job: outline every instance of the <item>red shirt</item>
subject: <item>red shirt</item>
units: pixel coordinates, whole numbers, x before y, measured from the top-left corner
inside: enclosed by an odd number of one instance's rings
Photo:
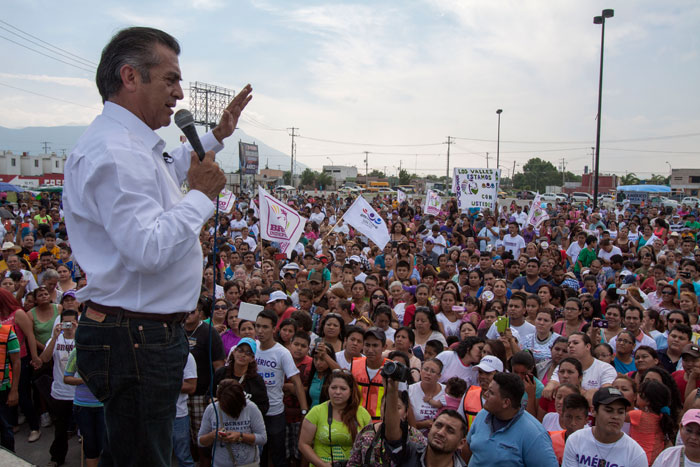
[[[686,392],[688,382],[684,379],[685,374],[685,370],[678,370],[670,374],[676,383],[678,387],[680,394],[681,402],[685,401],[685,390]],[[700,380],[696,380],[696,388],[700,388]]]
[[[286,423],[294,423],[301,422],[303,418],[301,414],[301,407],[295,393],[293,394],[285,394],[283,397],[283,401],[285,408],[285,415]],[[310,383],[310,373],[313,360],[310,356],[306,355],[297,366],[300,372],[299,376],[300,376],[302,384],[307,390]],[[288,383],[290,380],[286,378],[285,383]]]

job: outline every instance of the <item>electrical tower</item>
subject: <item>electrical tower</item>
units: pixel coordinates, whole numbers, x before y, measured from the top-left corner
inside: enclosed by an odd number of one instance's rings
[[[300,128],[294,127],[286,128],[292,132],[290,133],[291,139],[291,148],[290,152],[291,166],[290,171],[291,177],[290,175],[291,186],[295,187],[294,178],[294,170],[296,153],[296,149],[295,136],[300,136],[296,132]]]
[[[450,163],[450,148],[453,143],[454,145],[454,141],[452,141],[452,137],[448,135],[446,143],[443,143],[448,145],[447,152],[447,158],[446,177],[449,182],[450,177],[450,173],[449,169]]]
[[[48,151],[50,147],[51,142],[45,141],[40,144],[43,146],[44,154],[48,154]]]
[[[235,96],[235,92],[231,89],[225,88],[211,84],[200,82],[191,82],[189,90],[190,110],[193,115],[194,123],[205,127],[206,131],[213,129],[218,123],[224,110]]]

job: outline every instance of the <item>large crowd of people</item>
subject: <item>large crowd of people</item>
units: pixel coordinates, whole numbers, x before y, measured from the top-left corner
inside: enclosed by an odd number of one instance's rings
[[[697,208],[684,206],[672,211],[643,206],[547,204],[548,219],[536,227],[528,223],[528,206],[502,204],[498,209],[460,212],[454,199],[446,200],[439,215],[424,215],[420,197],[399,203],[394,197],[365,196],[387,223],[391,239],[382,250],[342,219],[353,199],[330,193],[288,195],[282,200],[307,219],[303,235],[288,257],[279,254],[279,245],[261,239],[256,199],[240,194],[233,212],[211,219],[200,231],[203,271],[199,304],[182,322],[189,348],[172,436],[173,454],[180,466],[273,465],[497,465],[695,465],[700,463],[700,356],[697,294],[700,290]],[[16,218],[4,223],[0,291],[0,356],[5,362],[0,391],[1,443],[13,451],[14,433],[23,422],[29,425],[28,442],[35,442],[49,425],[54,425],[49,465],[64,464],[71,432],[79,432],[88,466],[111,454],[105,448],[105,412],[99,397],[85,385],[75,361],[75,335],[87,307],[76,299],[76,292],[89,282],[72,253],[59,199],[27,200],[5,206]],[[238,317],[243,304],[262,305],[258,315]]]

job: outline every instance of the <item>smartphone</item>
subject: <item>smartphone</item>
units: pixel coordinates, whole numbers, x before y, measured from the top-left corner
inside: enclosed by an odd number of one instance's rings
[[[503,334],[505,331],[509,326],[509,318],[506,316],[501,316],[497,318],[496,323],[496,329],[499,334]]]
[[[62,322],[61,324],[61,328],[64,329],[71,329],[72,327],[72,323],[70,322]]]
[[[617,294],[622,296],[627,295],[627,289],[617,289]]]
[[[461,306],[454,305],[456,306],[452,306],[452,311],[459,312],[463,312],[465,311],[465,307]]]
[[[278,261],[287,259],[287,255],[283,253],[279,253],[274,255],[274,259]]]
[[[608,328],[608,321],[604,319],[594,319],[592,323],[592,326],[595,328]]]
[[[221,438],[225,436],[226,435],[226,431],[222,430],[221,429],[218,433],[218,436]]]
[[[690,272],[682,271],[680,273],[679,271],[679,276],[685,278],[690,278],[691,276]]]

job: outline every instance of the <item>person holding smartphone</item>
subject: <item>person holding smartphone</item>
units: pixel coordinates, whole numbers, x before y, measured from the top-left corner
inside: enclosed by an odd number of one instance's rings
[[[694,288],[696,296],[700,295],[700,284],[699,284],[693,280],[697,276],[698,270],[698,264],[693,260],[683,260],[678,272],[677,272],[675,280],[670,283],[676,290],[676,297],[680,300],[681,285],[686,284],[692,284]]]
[[[69,356],[75,345],[75,335],[78,325],[78,313],[73,310],[64,310],[61,315],[61,322],[54,326],[51,339],[46,344],[40,358],[45,364],[53,359],[53,380],[50,391],[50,408],[55,420],[54,440],[50,448],[51,461],[59,465],[64,464],[68,448],[68,426],[72,416],[74,394],[76,387],[65,383],[63,377]]]

